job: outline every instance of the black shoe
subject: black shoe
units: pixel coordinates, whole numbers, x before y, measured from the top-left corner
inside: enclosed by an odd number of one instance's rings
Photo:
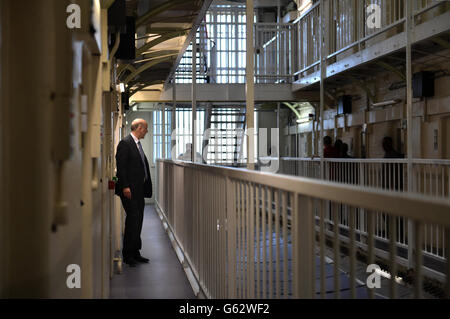
[[[129,265],[131,267],[136,267],[138,262],[135,260],[137,259],[131,258],[127,259],[124,259],[124,263]]]
[[[149,261],[150,260],[141,256],[138,256],[134,258],[135,261],[143,263],[148,263]]]

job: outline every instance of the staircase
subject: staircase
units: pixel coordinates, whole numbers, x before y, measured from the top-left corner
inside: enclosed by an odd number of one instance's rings
[[[210,83],[209,68],[207,61],[207,30],[205,24],[201,24],[197,32],[197,50],[196,57],[197,83]],[[192,44],[190,44],[180,62],[177,68],[177,79],[178,83],[192,83],[192,65],[193,61],[192,56]]]
[[[237,166],[242,162],[243,152],[243,147],[245,123],[245,108],[211,108],[207,113],[205,119],[206,120],[205,127],[210,133],[206,140],[208,147],[206,148],[207,152],[207,163],[209,164],[231,166]]]

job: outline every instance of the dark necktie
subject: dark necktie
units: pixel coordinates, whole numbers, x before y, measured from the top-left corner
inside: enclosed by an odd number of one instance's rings
[[[148,178],[148,175],[147,168],[145,164],[145,155],[141,144],[139,140],[138,142],[138,147],[142,162],[144,167],[145,175],[145,180],[149,179]]]

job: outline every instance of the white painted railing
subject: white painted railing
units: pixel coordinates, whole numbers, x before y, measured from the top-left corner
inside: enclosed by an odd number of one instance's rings
[[[407,159],[324,159],[323,174],[321,176],[320,159],[302,158],[281,158],[279,173],[306,177],[317,178],[342,183],[382,189],[391,191],[408,192]],[[450,199],[450,160],[413,159],[412,164],[412,188],[409,192]],[[444,230],[436,225],[424,225],[425,234],[423,250],[425,254],[438,258],[444,258],[446,240]],[[398,233],[397,243],[401,246],[408,247],[408,223],[406,219],[401,218],[397,220]],[[381,213],[377,213],[376,219],[375,234],[380,240],[387,240],[387,217]],[[346,213],[342,211],[341,226],[347,227],[348,218]],[[356,228],[363,233],[367,232],[363,224]],[[360,221],[365,220],[361,212]]]
[[[298,49],[295,29],[294,24],[270,23],[255,23],[255,75],[256,83],[291,83],[293,75],[293,71],[296,67],[295,62],[295,54]]]
[[[334,0],[325,2],[326,9],[322,7],[322,1],[318,1],[299,17],[295,23],[298,34],[300,51],[297,57],[298,61],[298,68],[294,73],[300,78],[318,70],[320,57],[320,27],[325,26],[326,53],[327,62],[333,63],[338,55],[347,52],[355,53],[368,46],[373,46],[376,42],[380,42],[404,30],[406,21],[405,14],[405,0],[366,0],[362,1],[348,0]],[[449,10],[445,1],[427,0],[407,0],[412,2],[413,14],[419,24],[427,20],[426,14],[438,6],[443,9],[436,14],[441,14]],[[378,17],[379,9],[379,25],[375,23],[374,16]],[[321,17],[321,9],[326,13],[326,17]]]
[[[275,298],[372,297],[385,293],[392,298],[398,297],[399,279],[393,276],[378,289],[364,287],[368,273],[362,278],[357,266],[362,263],[355,252],[361,248],[365,259],[363,265],[374,264],[380,248],[375,238],[376,212],[383,212],[387,220],[387,251],[383,251],[390,272],[397,275],[402,268],[401,256],[395,241],[389,240],[398,236],[397,227],[392,227],[400,217],[411,221],[416,235],[412,243],[414,255],[413,279],[415,297],[421,297],[424,277],[429,271],[426,258],[422,255],[424,224],[435,224],[450,232],[450,201],[442,199],[387,191],[291,176],[181,162],[164,161],[158,160],[157,165],[157,183],[156,202],[159,210],[165,219],[203,291],[210,298]],[[343,211],[346,215],[346,230],[332,226],[342,222]],[[361,233],[356,226],[362,222],[365,226],[365,234]],[[330,274],[334,277],[332,288],[328,287]],[[360,220],[358,212],[364,212],[364,222]],[[450,274],[444,259],[444,273]],[[444,290],[449,293],[448,284]]]
[[[338,182],[405,192],[415,192],[432,196],[450,198],[450,160],[414,159],[412,161],[413,172],[412,181],[412,189],[408,190],[407,159],[357,159],[323,158],[324,167],[323,174],[323,179]],[[320,167],[321,163],[320,158],[299,158],[283,157],[280,162],[279,169],[279,173],[305,177],[322,178]],[[276,160],[276,158],[263,158],[266,162],[270,160]]]

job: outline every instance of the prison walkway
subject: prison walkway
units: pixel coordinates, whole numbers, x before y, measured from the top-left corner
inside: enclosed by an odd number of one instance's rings
[[[189,282],[158,216],[153,205],[146,205],[144,213],[144,221],[141,238],[142,238],[142,247],[141,254],[145,257],[150,259],[149,264],[139,264],[133,268],[125,264],[123,266],[123,270],[121,274],[115,274],[111,281],[110,294],[110,299],[196,299]]]

